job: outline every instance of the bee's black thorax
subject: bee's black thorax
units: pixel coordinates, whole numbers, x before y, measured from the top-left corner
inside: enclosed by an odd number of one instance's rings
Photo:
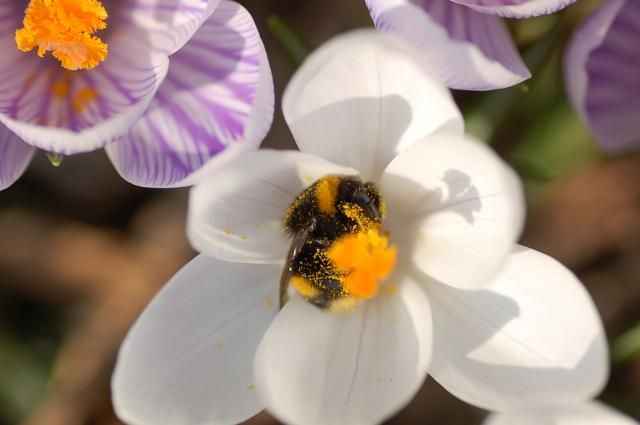
[[[364,182],[361,178],[352,176],[327,176],[315,182],[298,195],[289,208],[284,221],[285,228],[289,233],[294,234],[303,230],[315,220],[316,233],[322,233],[334,238],[349,232],[353,232],[356,222],[344,214],[344,205],[356,205],[363,209],[364,214],[377,221],[381,218],[381,197],[375,185],[370,182]],[[339,182],[330,188],[333,192],[326,197],[333,198],[331,212],[327,213],[326,208],[321,208],[320,192],[319,187],[328,179],[335,179]]]

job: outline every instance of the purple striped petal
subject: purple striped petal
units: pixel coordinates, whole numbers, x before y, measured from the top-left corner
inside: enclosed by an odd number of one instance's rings
[[[467,7],[445,0],[366,0],[370,12],[376,26],[379,30],[397,35],[422,51],[425,57],[433,66],[435,72],[450,88],[473,90],[488,90],[512,86],[530,77],[529,72],[522,61],[504,24],[501,19],[493,16],[481,14]]]
[[[34,148],[24,143],[12,132],[4,126],[0,124],[0,190],[4,190],[15,182],[24,172],[31,160],[35,152]]]
[[[620,152],[640,143],[640,96],[640,59],[638,55],[638,45],[640,41],[640,3],[636,0],[609,0],[574,34],[565,56],[565,80],[569,96],[574,107],[589,126],[602,147],[609,152]]]
[[[454,2],[468,6],[482,13],[490,14],[513,18],[525,18],[550,14],[554,13],[574,3],[577,0],[452,0]]]
[[[120,0],[116,6],[118,10],[110,10],[112,18],[112,25],[132,25],[145,34],[151,47],[166,54],[171,54],[177,51],[190,39],[200,26],[211,14],[219,4],[221,0]]]
[[[94,150],[125,135],[146,109],[165,76],[168,66],[167,56],[152,52],[146,39],[114,29],[108,39],[109,54],[105,62],[92,70],[66,71],[51,57],[39,58],[33,52],[23,53],[15,47],[14,34],[20,23],[22,11],[12,5],[2,4],[0,8],[0,50],[4,54],[0,63],[0,120],[27,143],[46,150],[65,154],[69,154]]]
[[[117,169],[124,178],[137,185],[154,187],[165,186],[181,186],[193,184],[201,175],[246,151],[257,149],[270,127],[273,116],[274,99],[272,78],[264,47],[252,18],[244,8],[235,2],[225,0],[185,46],[172,56],[169,72],[150,109],[123,140],[107,147],[107,151]]]

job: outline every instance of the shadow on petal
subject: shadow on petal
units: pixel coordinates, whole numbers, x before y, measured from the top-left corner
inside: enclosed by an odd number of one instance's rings
[[[315,154],[335,163],[352,167],[367,179],[377,180],[386,166],[401,150],[414,141],[403,137],[415,117],[408,101],[398,94],[379,97],[359,97],[333,103],[315,110],[288,123],[301,151]]]
[[[462,290],[436,282],[425,283],[432,308],[434,320],[434,357],[431,373],[437,381],[456,396],[472,404],[491,410],[501,410],[548,403],[571,403],[592,397],[600,391],[607,375],[607,350],[600,321],[588,296],[577,280],[568,271],[562,276],[552,276],[552,270],[516,270],[509,265],[496,283],[486,290]],[[528,282],[513,280],[518,276],[534,275]],[[522,258],[522,250],[513,255]],[[556,271],[563,266],[556,263]]]
[[[457,169],[447,169],[436,183],[428,188],[410,178],[401,175],[386,173],[385,178],[386,186],[398,188],[398,192],[392,193],[383,193],[383,197],[388,201],[388,217],[384,225],[390,233],[391,239],[400,247],[399,260],[413,270],[423,269],[420,265],[423,260],[427,260],[426,255],[418,257],[407,254],[417,252],[423,241],[422,232],[426,221],[431,220],[434,228],[461,225],[472,230],[478,219],[483,214],[483,201],[478,189],[469,174]],[[439,213],[444,213],[438,218],[431,216]]]

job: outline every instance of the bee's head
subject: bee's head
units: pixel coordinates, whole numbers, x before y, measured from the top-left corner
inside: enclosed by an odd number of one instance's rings
[[[348,206],[355,206],[359,208],[367,219],[379,222],[382,220],[384,214],[381,197],[379,191],[373,182],[364,182],[360,179],[356,177],[348,177],[342,180],[339,190],[338,203]]]

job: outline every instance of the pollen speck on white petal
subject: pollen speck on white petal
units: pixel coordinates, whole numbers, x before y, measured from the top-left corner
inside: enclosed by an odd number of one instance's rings
[[[271,299],[270,297],[265,300],[264,304],[267,309],[269,309],[273,308],[274,303],[272,297]]]
[[[383,286],[381,289],[382,294],[387,295],[395,295],[398,293],[398,289],[396,285],[390,283],[388,284]]]
[[[234,235],[234,231],[233,233],[231,222],[227,221],[226,223],[225,221],[224,232],[227,237],[230,237]]]

